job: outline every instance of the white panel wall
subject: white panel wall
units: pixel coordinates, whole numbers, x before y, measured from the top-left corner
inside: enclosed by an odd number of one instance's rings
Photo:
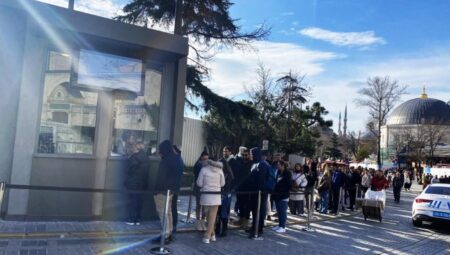
[[[184,161],[186,166],[193,166],[198,159],[201,153],[206,145],[206,132],[202,121],[185,117],[184,120],[182,142],[181,148],[182,152],[182,157]]]

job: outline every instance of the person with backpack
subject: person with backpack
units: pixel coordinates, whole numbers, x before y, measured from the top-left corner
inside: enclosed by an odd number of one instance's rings
[[[287,212],[289,197],[289,192],[291,188],[292,183],[292,179],[291,174],[287,169],[287,164],[283,161],[279,161],[277,165],[277,170],[278,168],[277,174],[276,185],[274,190],[273,199],[276,205],[276,209],[278,214],[278,226],[272,228],[275,232],[280,233],[285,233],[286,231]]]
[[[294,193],[299,193],[304,192],[305,189],[308,183],[305,175],[302,168],[301,164],[297,163],[294,167],[294,173],[292,176],[292,181],[291,192]],[[290,213],[293,215],[297,215],[304,216],[304,203],[305,195],[303,194],[291,194],[290,197]]]
[[[264,222],[266,217],[266,202],[268,197],[268,193],[273,191],[275,187],[275,181],[273,180],[271,175],[272,173],[270,165],[266,161],[262,159],[261,150],[257,147],[250,149],[253,160],[253,164],[252,169],[250,175],[250,181],[249,182],[250,186],[249,190],[255,192],[250,195],[250,203],[252,215],[252,227],[247,231],[249,234],[249,238],[256,238],[263,235]],[[258,229],[256,229],[256,225],[258,212],[258,192],[261,191],[261,201],[259,210],[259,214]]]

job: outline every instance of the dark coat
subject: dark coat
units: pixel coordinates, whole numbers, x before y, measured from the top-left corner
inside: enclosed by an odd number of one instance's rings
[[[242,166],[241,170],[239,171],[235,177],[236,181],[235,182],[237,186],[237,190],[242,191],[248,191],[252,190],[250,189],[252,185],[250,176],[252,167],[253,166],[253,162],[249,160],[244,160]]]
[[[270,166],[266,161],[262,160],[261,155],[261,150],[256,147],[251,149],[251,151],[253,158],[253,163],[258,165],[256,166],[258,167],[253,168],[250,174],[250,179],[248,183],[250,187],[249,187],[251,191],[260,191],[267,192],[268,190],[266,186],[266,181],[268,173]]]
[[[344,186],[346,180],[345,179],[346,175],[340,171],[336,170],[335,170],[332,175],[331,178],[331,187],[334,189],[338,189]]]
[[[392,182],[393,188],[394,189],[401,189],[403,186],[404,182],[403,178],[399,177],[394,177]]]
[[[272,195],[273,200],[277,201],[289,198],[289,192],[291,188],[292,184],[292,176],[290,171],[284,169],[283,173],[278,172],[277,175],[277,183],[276,183],[274,191]]]
[[[323,175],[318,185],[318,190],[321,194],[321,192],[325,192],[329,190],[331,186],[331,181],[329,176],[325,175]]]
[[[148,173],[150,166],[150,160],[142,149],[136,153],[132,154],[128,160],[128,169],[126,174],[126,178],[124,184],[125,187],[130,190],[143,190],[147,189],[148,185]]]
[[[234,175],[232,170],[226,159],[221,159],[220,162],[222,162],[223,166],[223,172],[225,180],[225,184],[222,188],[222,191],[225,192],[231,192],[232,188],[232,186],[234,183]]]
[[[156,191],[163,192],[165,193],[168,189],[172,191],[179,191],[181,183],[181,179],[184,166],[180,155],[175,154],[173,150],[172,144],[168,140],[164,140],[159,146],[159,151],[161,155],[161,160],[159,164],[155,188]]]

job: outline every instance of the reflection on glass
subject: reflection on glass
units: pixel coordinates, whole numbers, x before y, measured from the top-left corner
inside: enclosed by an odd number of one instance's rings
[[[161,81],[161,72],[147,68],[145,75],[145,85],[143,97],[133,93],[125,91],[114,91],[114,118],[113,143],[111,155],[116,156],[129,156],[136,142],[143,142],[148,155],[156,153],[157,135],[159,116]]]
[[[78,67],[78,84],[82,86],[86,86],[107,89],[118,89],[140,93],[142,86],[142,61],[125,57],[86,50],[81,50],[80,53]]]
[[[93,149],[95,130],[97,99],[97,93],[87,91],[70,86],[70,55],[54,52],[49,52],[48,71],[45,75],[44,86],[44,90],[38,146],[38,153],[72,153],[93,154]]]
[[[71,69],[71,57],[69,54],[51,51],[49,54],[48,66],[48,70],[51,71],[70,71]]]

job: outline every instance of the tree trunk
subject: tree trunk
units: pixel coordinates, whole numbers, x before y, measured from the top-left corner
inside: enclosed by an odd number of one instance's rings
[[[176,2],[175,15],[174,30],[174,34],[180,35],[184,35],[182,33],[182,14],[183,0],[175,0]]]
[[[382,123],[381,112],[382,109],[381,104],[382,100],[380,100],[379,107],[378,126],[377,143],[378,141],[377,152],[377,163],[378,169],[381,169],[382,164],[381,159],[381,127]]]

